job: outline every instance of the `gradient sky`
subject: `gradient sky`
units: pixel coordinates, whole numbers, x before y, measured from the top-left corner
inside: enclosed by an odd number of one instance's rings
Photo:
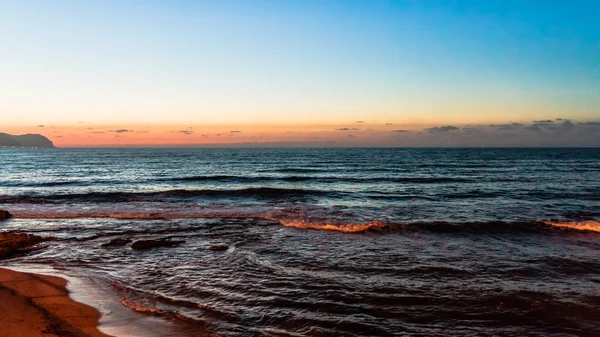
[[[198,1],[58,1],[0,0],[0,132],[44,134],[62,146],[175,144],[239,142],[338,142],[381,146],[438,144],[409,134],[424,135],[466,133],[475,126],[489,135],[494,125],[522,124],[516,145],[547,145],[556,132],[568,131],[588,135],[573,138],[571,145],[599,146],[600,138],[594,123],[600,121],[600,1],[505,0],[455,1],[299,0],[271,1],[230,0]],[[472,136],[456,145],[502,145],[501,138]],[[553,128],[533,127],[535,121],[549,120],[562,126]],[[565,119],[577,128],[562,128]],[[399,143],[397,132],[410,139]],[[438,133],[434,127],[454,126]],[[525,130],[537,132],[535,142]],[[541,142],[541,131],[549,139]]]

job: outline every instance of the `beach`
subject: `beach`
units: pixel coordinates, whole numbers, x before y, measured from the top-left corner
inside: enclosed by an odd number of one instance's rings
[[[0,311],[3,315],[0,315],[0,336],[18,337],[23,336],[31,337],[36,336],[77,336],[104,337],[109,335],[101,333],[97,328],[100,314],[96,309],[81,303],[76,302],[69,297],[69,293],[66,288],[67,281],[58,277],[18,272],[0,267]]]
[[[0,337],[39,336],[133,336],[137,337],[208,336],[206,330],[176,320],[168,313],[141,310],[135,307],[127,307],[127,302],[114,291],[114,286],[98,277],[95,273],[73,276],[71,272],[40,264],[25,265],[14,262],[30,254],[44,251],[44,244],[54,239],[23,233],[0,233],[0,328]],[[7,226],[10,222],[2,221],[0,225]]]

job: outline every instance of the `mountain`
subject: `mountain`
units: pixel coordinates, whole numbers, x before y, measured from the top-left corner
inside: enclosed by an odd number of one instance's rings
[[[49,148],[54,148],[53,143],[49,139],[42,135],[38,134],[12,135],[5,133],[0,133],[0,147],[26,147]]]

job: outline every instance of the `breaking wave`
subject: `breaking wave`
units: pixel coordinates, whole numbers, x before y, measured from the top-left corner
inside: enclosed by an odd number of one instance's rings
[[[600,221],[589,220],[587,221],[572,222],[556,221],[547,221],[546,223],[551,226],[559,228],[576,230],[581,231],[585,231],[600,232]]]
[[[317,230],[336,231],[346,233],[358,233],[365,232],[371,230],[379,230],[386,229],[391,227],[391,225],[383,223],[384,222],[375,221],[367,223],[340,224],[330,223],[313,223],[301,220],[299,221],[288,221],[273,219],[282,225],[286,227],[294,228],[299,229],[310,229]]]
[[[380,232],[420,232],[443,233],[491,234],[514,233],[536,233],[541,234],[554,232],[593,232],[600,233],[600,222],[595,220],[577,221],[542,220],[520,221],[508,221],[450,222],[443,221],[417,222],[389,222],[378,220],[357,221],[352,219],[332,216],[327,218],[321,215],[317,221],[310,216],[266,209],[240,208],[223,209],[217,208],[197,208],[189,207],[158,210],[151,212],[119,211],[101,208],[71,212],[67,209],[54,211],[46,208],[13,212],[14,218],[19,219],[78,219],[82,218],[97,219],[140,220],[181,219],[248,219],[267,220],[285,227],[299,229],[333,231],[347,233]]]

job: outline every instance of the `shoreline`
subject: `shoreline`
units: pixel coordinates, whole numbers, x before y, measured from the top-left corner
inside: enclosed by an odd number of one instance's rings
[[[123,306],[121,295],[112,288],[111,283],[97,275],[75,270],[64,269],[58,270],[46,264],[19,264],[19,257],[43,248],[42,242],[49,240],[35,235],[23,233],[0,232],[0,260],[8,259],[0,265],[0,328],[0,336],[20,337],[41,336],[78,336],[99,337],[112,336],[127,337],[206,336],[210,334],[204,329],[198,329],[183,322],[165,319],[156,315],[140,312]]]
[[[30,276],[35,279],[56,279],[59,285],[65,284],[63,290],[70,301],[74,304],[84,306],[98,313],[98,317],[93,328],[101,335],[89,334],[67,334],[67,336],[83,336],[94,337],[98,336],[131,337],[163,337],[196,336],[211,336],[205,331],[195,331],[181,322],[171,321],[149,314],[134,311],[122,305],[118,294],[111,290],[111,286],[100,279],[92,276],[80,274],[72,275],[45,265],[0,264],[0,314],[5,306],[11,307],[12,299],[7,300],[2,291],[7,274]],[[56,336],[52,334],[10,334],[6,336],[17,337],[22,336],[26,337],[33,336]],[[0,326],[3,327],[5,323],[0,316]],[[5,335],[0,330],[0,337]],[[31,298],[37,298],[34,294]],[[18,312],[18,317],[22,316]],[[26,320],[22,324],[27,324]],[[57,314],[50,311],[51,314]],[[62,334],[58,336],[66,336]]]
[[[60,277],[20,272],[0,267],[0,313],[0,323],[3,335],[16,337],[23,336],[74,336],[107,337],[111,336],[101,332],[98,328],[101,315],[99,311],[88,305],[76,301],[71,298],[66,287],[68,281]]]

